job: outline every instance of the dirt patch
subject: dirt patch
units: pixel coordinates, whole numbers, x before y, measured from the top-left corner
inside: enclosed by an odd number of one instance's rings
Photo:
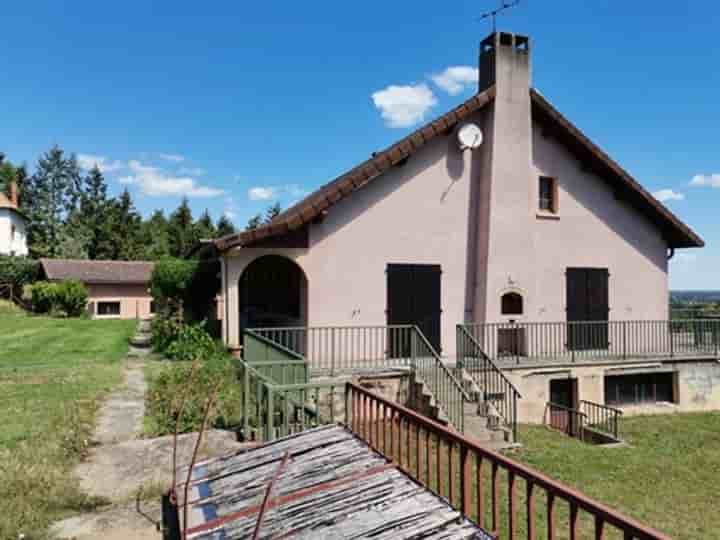
[[[159,540],[162,535],[157,531],[155,523],[161,521],[161,507],[159,501],[147,502],[140,502],[139,504],[135,503],[119,506],[97,512],[85,514],[64,520],[52,526],[52,533],[60,538],[71,538],[77,540],[96,540],[100,537],[104,540]]]

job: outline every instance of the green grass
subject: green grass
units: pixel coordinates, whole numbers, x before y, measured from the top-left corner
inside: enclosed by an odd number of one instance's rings
[[[30,316],[5,309],[0,314],[0,497],[4,507],[0,515],[0,538],[17,538],[21,532],[28,538],[45,538],[47,526],[55,520],[68,514],[97,505],[100,501],[90,499],[81,493],[71,471],[87,447],[99,398],[120,382],[123,359],[127,352],[127,340],[136,325],[134,321],[99,321],[76,319],[57,319]]]
[[[610,448],[583,443],[542,426],[521,426],[519,436],[524,448],[507,452],[508,457],[525,464],[646,525],[665,533],[676,540],[704,539],[720,540],[720,515],[717,510],[718,501],[717,484],[720,479],[720,412],[636,417],[622,420],[621,434],[629,442],[628,446]],[[418,475],[416,453],[416,431],[412,429],[409,436],[403,427],[402,444],[397,441],[398,427],[394,427],[395,443],[390,442],[390,425],[387,421],[384,441],[373,435],[375,446],[410,469],[411,474],[434,491],[451,500],[457,508],[460,504],[460,453],[456,447],[453,453],[454,484],[451,494],[448,480],[450,464],[446,442],[439,453],[434,435],[430,437],[429,468],[423,432],[420,439],[420,469]],[[501,468],[499,474],[499,521],[496,529],[491,514],[492,489],[491,462],[484,461],[482,478],[485,506],[482,516],[477,515],[477,463],[474,456],[471,460],[470,494],[471,500],[470,517],[483,525],[486,530],[499,532],[501,538],[508,538],[508,474]],[[524,479],[517,477],[514,482],[517,501],[516,538],[527,538],[526,483]],[[534,521],[537,540],[547,539],[546,492],[536,487]],[[569,539],[569,504],[558,499],[556,505],[556,539]],[[579,538],[594,538],[594,523],[589,514],[581,511],[579,515]],[[605,530],[605,540],[623,540],[618,530],[608,525]],[[438,455],[440,460],[441,481],[438,489]],[[382,427],[373,425],[373,429],[382,435]]]
[[[621,435],[630,445],[626,447],[608,448],[588,445],[538,426],[521,428],[520,435],[524,448],[512,456],[616,509],[677,539],[720,539],[720,518],[717,486],[720,479],[720,412],[633,417],[622,420]]]

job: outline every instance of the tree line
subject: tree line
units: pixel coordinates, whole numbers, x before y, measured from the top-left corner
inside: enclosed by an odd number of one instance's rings
[[[162,210],[156,210],[145,220],[136,210],[130,193],[126,188],[118,197],[109,197],[107,181],[97,166],[86,172],[82,172],[74,155],[66,153],[56,145],[39,158],[34,173],[30,175],[25,166],[14,166],[0,152],[0,191],[7,192],[12,181],[18,185],[20,211],[28,218],[27,240],[31,257],[67,258],[99,260],[157,260],[165,256],[182,257],[201,239],[212,239],[236,232],[233,223],[224,215],[214,222],[207,209],[195,220],[186,197],[168,217]],[[277,205],[268,210],[265,220],[277,214],[281,209]],[[256,215],[247,226],[256,226],[264,220]]]

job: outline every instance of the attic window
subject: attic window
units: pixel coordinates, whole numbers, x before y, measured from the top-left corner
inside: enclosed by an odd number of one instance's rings
[[[558,197],[557,182],[553,177],[541,176],[539,179],[539,197],[538,208],[540,212],[554,214],[558,214]]]
[[[14,241],[16,236],[16,227],[13,223],[11,226],[11,241]]]
[[[513,42],[513,38],[512,34],[506,33],[501,33],[500,36],[500,44],[506,46],[512,46]]]
[[[501,315],[522,315],[524,310],[523,303],[523,298],[521,294],[514,292],[508,292],[501,297]]]

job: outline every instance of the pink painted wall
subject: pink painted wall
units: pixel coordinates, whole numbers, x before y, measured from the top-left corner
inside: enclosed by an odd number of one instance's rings
[[[134,318],[146,318],[151,316],[150,305],[152,298],[148,291],[148,285],[143,284],[139,285],[133,284],[87,284],[90,298],[88,302],[92,303],[91,312],[94,317],[101,318],[112,318],[112,316],[102,316],[96,315],[97,311],[97,303],[103,301],[108,301],[110,302],[119,301],[121,310],[119,318],[127,319]]]
[[[308,280],[307,325],[386,325],[386,264],[391,263],[441,264],[442,268],[442,353],[451,357],[455,354],[455,324],[465,321],[496,322],[508,319],[500,315],[500,296],[510,289],[524,294],[525,315],[511,318],[526,321],[566,321],[565,272],[569,266],[609,268],[611,320],[668,318],[667,246],[660,233],[646,218],[621,201],[617,201],[608,185],[601,179],[581,170],[581,163],[554,139],[543,137],[540,127],[532,123],[530,97],[530,55],[511,48],[497,52],[496,102],[471,120],[482,126],[486,142],[476,151],[459,152],[454,136],[438,138],[409,159],[405,166],[395,168],[329,209],[325,221],[311,226],[309,249],[234,249],[225,256],[223,291],[227,289],[225,340],[230,346],[239,346],[238,281],[247,265],[262,254],[277,253],[297,261]],[[538,218],[538,176],[550,175],[559,181],[559,213],[554,219]]]
[[[304,271],[308,282],[307,323],[311,326],[338,325],[386,325],[386,267],[388,263],[438,264],[442,266],[442,345],[444,354],[455,354],[455,325],[464,319],[468,305],[465,285],[469,251],[474,251],[474,246],[468,246],[469,212],[471,203],[470,186],[478,160],[468,151],[460,152],[454,136],[440,136],[402,166],[395,168],[332,207],[323,223],[310,226],[310,249],[241,249],[231,252],[227,258],[228,308],[229,316],[227,342],[232,345],[238,345],[238,282],[244,268],[258,256],[270,253],[283,254],[296,261]],[[474,121],[482,122],[480,115]]]

